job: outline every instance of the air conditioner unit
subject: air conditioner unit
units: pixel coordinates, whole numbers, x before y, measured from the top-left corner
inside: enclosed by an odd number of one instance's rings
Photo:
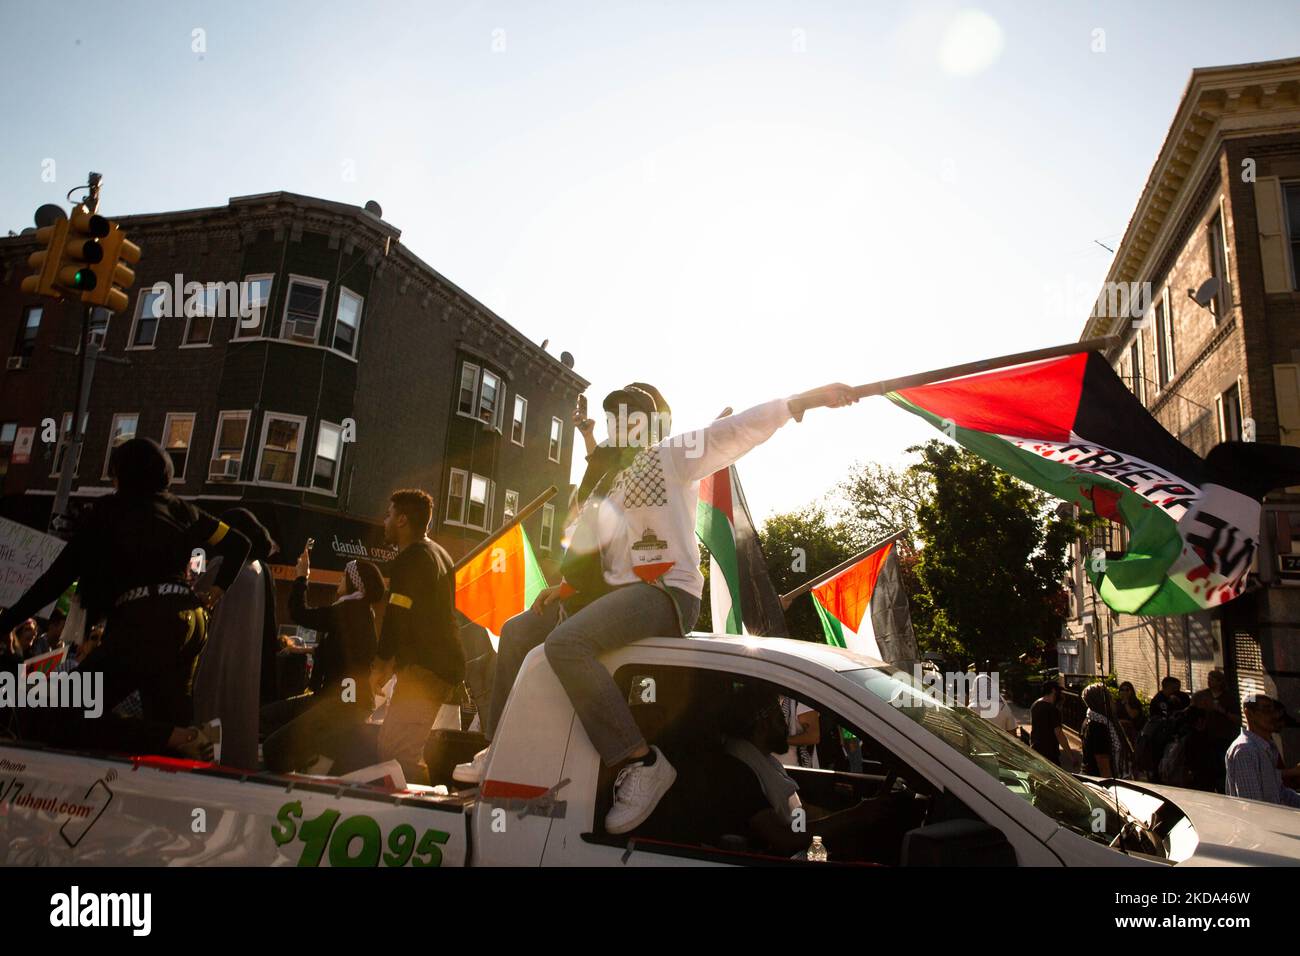
[[[317,334],[317,324],[315,320],[299,319],[287,319],[285,323],[285,336],[302,341],[316,342]]]
[[[241,458],[220,458],[211,460],[209,472],[209,480],[235,480],[239,478],[242,462]]]
[[[29,358],[22,356],[10,356],[6,362],[6,370],[20,370],[29,367]]]

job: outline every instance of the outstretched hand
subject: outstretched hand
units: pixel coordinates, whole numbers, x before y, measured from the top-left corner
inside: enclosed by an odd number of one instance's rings
[[[801,393],[790,399],[788,404],[791,412],[796,421],[801,421],[804,412],[809,409],[820,407],[843,407],[855,403],[859,400],[852,387],[841,383],[833,383]]]

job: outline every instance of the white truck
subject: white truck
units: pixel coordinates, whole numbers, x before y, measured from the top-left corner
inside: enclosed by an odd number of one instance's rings
[[[877,796],[887,805],[849,855],[832,853],[828,865],[771,853],[753,833],[737,832],[706,844],[673,835],[671,821],[659,821],[653,839],[637,831],[618,837],[602,832],[612,782],[540,648],[529,655],[512,690],[479,787],[440,794],[433,788],[388,789],[308,777],[254,773],[160,758],[113,759],[0,743],[0,858],[5,864],[110,865],[485,866],[867,865],[1279,865],[1300,860],[1300,811],[1211,794],[1071,776],[968,710],[937,704],[907,673],[845,650],[795,640],[697,635],[643,640],[605,656],[604,662],[626,693],[642,731],[672,758],[681,744],[703,744],[717,733],[718,702],[753,681],[814,707],[827,722],[861,741],[862,772],[790,768],[804,803],[831,812]]]

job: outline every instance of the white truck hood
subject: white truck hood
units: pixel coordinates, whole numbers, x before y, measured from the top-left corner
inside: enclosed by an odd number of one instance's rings
[[[1300,809],[1231,797],[1220,794],[1152,784],[1139,784],[1134,787],[1154,793],[1172,802],[1185,813],[1194,831],[1195,847],[1187,846],[1191,854],[1181,861],[1181,865],[1210,866],[1300,866]],[[1125,785],[1120,798],[1135,816],[1145,821],[1150,812],[1142,799],[1125,796],[1133,785]],[[1177,843],[1179,836],[1176,831],[1172,840]],[[1174,851],[1175,860],[1182,855]],[[1186,833],[1182,839],[1189,844]]]

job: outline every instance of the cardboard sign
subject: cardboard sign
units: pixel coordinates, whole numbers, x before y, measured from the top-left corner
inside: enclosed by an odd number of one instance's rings
[[[48,534],[0,517],[0,607],[11,607],[45,571],[65,546],[65,542]],[[55,605],[51,605],[40,612],[40,616],[47,616]]]

